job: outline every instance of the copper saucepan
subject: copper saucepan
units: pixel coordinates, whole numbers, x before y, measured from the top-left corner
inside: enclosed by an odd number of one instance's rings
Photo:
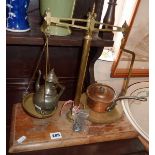
[[[133,99],[142,101],[146,101],[147,99],[148,98],[141,96],[143,97],[131,96],[123,96],[117,97],[115,90],[111,87],[110,86],[99,83],[96,83],[89,85],[86,92],[87,96],[87,103],[90,109],[91,109],[96,112],[106,112],[110,111],[115,107],[116,103],[118,100],[127,99]]]

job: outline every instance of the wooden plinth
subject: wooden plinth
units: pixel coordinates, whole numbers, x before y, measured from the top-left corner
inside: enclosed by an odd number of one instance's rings
[[[64,113],[60,118],[59,112],[63,102],[59,102],[59,106],[57,111],[52,117],[44,119],[38,119],[31,116],[26,113],[23,109],[21,103],[18,103],[14,105],[13,109],[12,122],[10,138],[10,147],[9,152],[12,153],[22,152],[47,149],[52,148],[65,147],[78,145],[89,144],[99,142],[111,141],[115,140],[128,139],[137,137],[138,134],[128,121],[124,114],[122,118],[116,122],[115,123],[107,124],[94,124],[90,122],[87,122],[87,127],[85,131],[81,132],[73,132],[72,129],[72,122],[70,122],[66,119],[66,115]],[[52,140],[49,134],[53,132],[61,132],[62,136],[62,138],[57,140]],[[26,140],[21,144],[18,144],[17,141],[21,136],[26,136]]]

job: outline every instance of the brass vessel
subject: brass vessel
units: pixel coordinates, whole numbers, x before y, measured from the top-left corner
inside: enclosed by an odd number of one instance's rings
[[[40,85],[41,72],[39,69],[39,75],[36,82],[35,86],[35,90],[36,92],[34,94],[33,101],[35,108],[35,110],[39,113],[43,115],[47,115],[53,112],[56,107],[57,107],[58,103],[58,101],[64,90],[64,86],[61,85],[58,81],[58,79],[55,74],[54,69],[53,69],[48,73],[46,79],[44,76],[45,82],[45,84],[44,85]]]

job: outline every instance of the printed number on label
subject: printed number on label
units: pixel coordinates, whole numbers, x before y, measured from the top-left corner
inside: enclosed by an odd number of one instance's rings
[[[54,133],[50,133],[51,140],[52,139],[58,139],[62,138],[62,136],[60,132],[56,132]]]

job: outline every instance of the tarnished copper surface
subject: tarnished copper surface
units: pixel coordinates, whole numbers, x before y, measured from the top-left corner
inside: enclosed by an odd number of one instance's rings
[[[81,97],[81,103],[84,104],[85,104],[85,109],[87,109],[89,113],[89,118],[88,116],[89,121],[93,122],[94,123],[107,124],[115,122],[119,120],[123,115],[123,109],[121,104],[116,105],[114,109],[109,112],[104,112],[102,113],[96,112],[92,110],[88,107],[86,94],[84,92]]]
[[[111,87],[106,85],[104,85],[100,83],[97,83],[90,85],[87,89],[86,95],[87,93],[87,101],[88,105],[93,111],[98,112],[106,112],[106,108],[111,105],[111,104],[114,100],[116,96],[115,90]]]

